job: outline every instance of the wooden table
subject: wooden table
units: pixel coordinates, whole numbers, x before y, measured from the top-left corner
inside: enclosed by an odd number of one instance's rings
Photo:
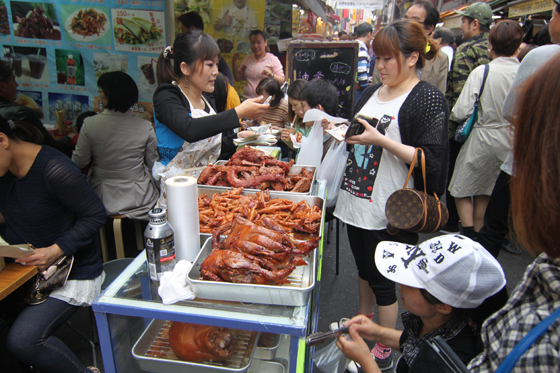
[[[0,300],[4,299],[7,296],[21,286],[27,281],[33,277],[38,271],[36,266],[25,266],[20,264],[12,263],[7,263],[5,268],[0,271]]]

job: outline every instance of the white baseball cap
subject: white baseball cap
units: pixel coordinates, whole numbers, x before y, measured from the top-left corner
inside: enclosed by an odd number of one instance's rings
[[[472,309],[482,304],[484,300],[493,295],[503,288],[506,283],[505,275],[500,264],[482,245],[462,235],[443,235],[425,241],[417,246],[413,246],[401,243],[386,241],[379,243],[375,254],[376,265],[381,274],[392,281],[401,284],[425,290],[442,302],[456,308]]]

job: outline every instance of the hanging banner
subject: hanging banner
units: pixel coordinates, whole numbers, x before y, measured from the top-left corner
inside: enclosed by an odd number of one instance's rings
[[[336,9],[363,9],[373,11],[382,9],[383,5],[383,0],[337,0]]]
[[[552,0],[538,0],[534,1],[529,1],[524,3],[513,5],[509,7],[509,11],[508,18],[516,17],[548,11],[553,10],[555,6],[555,2]]]
[[[143,118],[151,119],[152,97],[156,87],[155,75],[156,59],[166,45],[164,19],[164,1],[118,0],[47,0],[40,2],[10,1],[0,1],[0,37],[3,59],[12,62],[19,92],[17,102],[32,108],[41,116],[44,123],[55,123],[54,110],[65,110],[65,120],[74,121],[83,111],[101,111],[97,88],[97,80],[104,72],[119,71],[127,73],[136,81],[139,91],[139,103],[132,108]]]

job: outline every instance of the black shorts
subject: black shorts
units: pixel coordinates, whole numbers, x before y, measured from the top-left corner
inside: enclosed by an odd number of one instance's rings
[[[412,235],[412,239],[416,238],[416,242],[410,242],[411,237],[403,237],[403,235],[390,235],[385,229],[379,230],[368,230],[360,228],[347,224],[347,229],[350,245],[358,271],[359,278],[368,282],[376,297],[376,303],[380,306],[387,306],[391,305],[397,301],[395,287],[395,283],[382,275],[378,270],[375,264],[375,252],[378,244],[382,241],[390,241],[401,242],[411,244],[416,244],[417,240],[417,235]]]

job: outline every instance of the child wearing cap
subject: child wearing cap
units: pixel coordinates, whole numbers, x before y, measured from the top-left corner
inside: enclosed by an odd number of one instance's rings
[[[375,256],[376,265],[380,273],[398,284],[403,307],[408,311],[401,314],[404,326],[403,331],[382,327],[363,315],[356,316],[343,325],[350,326],[350,340],[343,336],[338,337],[337,345],[345,356],[360,364],[364,372],[380,372],[364,340],[377,341],[394,349],[400,350],[402,354],[395,369],[396,373],[408,372],[424,343],[440,335],[466,365],[477,353],[475,335],[465,311],[478,307],[484,300],[502,289],[506,282],[503,271],[498,261],[479,244],[464,236],[458,235],[445,235],[433,238],[415,246],[385,241],[378,245]]]

